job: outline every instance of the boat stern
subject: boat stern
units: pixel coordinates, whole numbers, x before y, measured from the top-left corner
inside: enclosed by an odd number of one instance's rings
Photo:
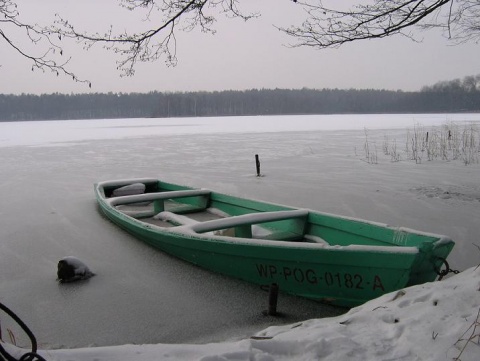
[[[434,241],[422,244],[419,248],[418,256],[411,270],[408,286],[434,281],[449,267],[447,261],[446,261],[455,244],[453,240],[445,236],[441,236]]]

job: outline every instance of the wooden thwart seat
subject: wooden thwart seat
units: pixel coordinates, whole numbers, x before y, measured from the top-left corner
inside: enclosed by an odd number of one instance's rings
[[[286,220],[290,220],[299,221],[296,228],[303,234],[303,230],[309,213],[307,210],[290,210],[286,211],[275,211],[269,212],[253,213],[208,221],[188,226],[191,230],[197,233],[202,233],[216,231],[228,228],[235,228],[235,233],[236,237],[247,238],[252,238],[252,231],[251,226],[255,224],[263,223]]]
[[[157,192],[147,193],[135,195],[121,196],[107,199],[107,201],[112,206],[131,204],[152,201],[154,202],[154,211],[156,214],[165,210],[165,200],[184,198],[198,197],[198,199],[194,205],[196,209],[204,209],[208,206],[208,201],[211,191],[200,189],[198,190],[185,190],[177,191]]]

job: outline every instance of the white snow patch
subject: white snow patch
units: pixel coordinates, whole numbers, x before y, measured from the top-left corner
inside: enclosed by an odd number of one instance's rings
[[[161,220],[174,223],[174,224],[185,225],[193,225],[199,223],[199,222],[191,218],[171,212],[167,211],[164,211],[159,213],[153,217],[154,219]]]
[[[132,195],[143,194],[145,191],[146,187],[144,183],[134,183],[115,189],[112,193],[113,197],[122,196]]]
[[[253,237],[256,238],[266,237],[272,234],[273,232],[268,229],[267,229],[264,227],[256,225],[252,225],[251,228]]]
[[[307,234],[306,235],[305,233],[304,238],[310,241],[320,245],[329,246],[329,243],[321,237]]]
[[[376,252],[380,252],[401,254],[414,254],[419,252],[418,247],[408,247],[386,246],[380,246],[358,245],[350,245],[346,246],[335,246],[345,250],[353,251]]]
[[[216,215],[222,218],[230,217],[231,215],[217,208],[216,208],[211,207],[206,209],[207,211],[208,212],[214,215]]]

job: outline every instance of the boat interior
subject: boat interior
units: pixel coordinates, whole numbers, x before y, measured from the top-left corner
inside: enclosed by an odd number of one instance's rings
[[[308,215],[308,211],[295,209],[278,209],[272,210],[254,209],[234,203],[235,198],[227,199],[215,193],[205,190],[180,190],[148,193],[137,195],[114,197],[109,200],[110,204],[123,213],[127,215],[153,225],[166,228],[179,226],[188,227],[191,231],[201,234],[207,234],[256,239],[268,239],[282,241],[295,241],[314,242],[313,237],[309,240],[304,237]]]
[[[155,180],[141,182],[145,186],[130,192],[120,192],[118,197],[114,192],[133,185],[118,183],[103,185],[102,190],[109,205],[120,212],[146,223],[165,228],[176,227],[188,227],[190,231],[200,234],[208,234],[255,239],[314,243],[335,246],[357,245],[380,246],[415,246],[429,239],[436,240],[434,236],[414,234],[409,231],[360,220],[350,219],[317,212],[236,197],[203,189],[196,189]]]

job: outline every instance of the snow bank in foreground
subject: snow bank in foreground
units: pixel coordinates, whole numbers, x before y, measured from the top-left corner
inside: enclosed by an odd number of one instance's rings
[[[334,318],[309,320],[291,325],[270,327],[260,332],[250,339],[233,342],[226,342],[200,345],[129,345],[106,347],[40,351],[47,360],[110,361],[134,360],[139,361],[167,360],[236,361],[331,360],[452,360],[458,357],[463,361],[478,361],[480,357],[480,267],[469,269],[444,281],[425,284],[404,289],[381,297],[351,310],[345,314]],[[9,347],[10,351],[22,354],[22,350]]]

